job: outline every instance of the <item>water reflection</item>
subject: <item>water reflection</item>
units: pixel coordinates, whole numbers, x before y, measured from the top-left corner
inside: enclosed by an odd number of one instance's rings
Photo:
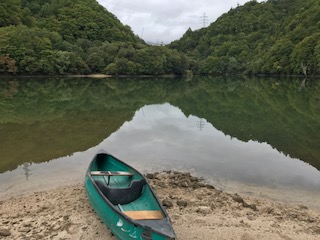
[[[160,168],[165,166],[179,168],[180,167],[195,169],[206,175],[214,179],[226,179],[254,184],[274,186],[289,185],[294,187],[320,189],[320,172],[316,169],[305,163],[299,160],[294,159],[279,152],[268,144],[255,141],[251,141],[245,142],[224,134],[205,120],[192,115],[186,116],[180,109],[169,104],[161,105],[149,105],[137,111],[132,121],[125,123],[121,128],[101,144],[116,153],[117,155],[134,163],[151,164]],[[199,131],[199,122],[201,122],[201,131]]]
[[[33,174],[30,173],[30,166],[33,164],[31,163],[25,163],[22,165],[22,169],[24,170],[25,179],[28,181],[29,180],[29,176]]]
[[[45,188],[52,184],[65,184],[75,180],[80,181],[89,161],[98,149],[103,148],[145,171],[168,169],[190,170],[213,180],[217,185],[226,180],[276,187],[287,186],[312,189],[319,192],[319,187],[320,151],[320,86],[317,82],[305,81],[301,92],[301,81],[272,79],[195,78],[190,83],[180,79],[93,79],[28,79],[0,80],[0,142],[1,146],[0,167],[0,194],[6,194],[12,191],[26,191],[31,188]]]
[[[194,115],[200,118],[196,125],[200,131],[203,126],[202,119],[204,119],[226,134],[244,141],[256,140],[260,142],[265,142],[287,155],[304,161],[320,169],[320,135],[320,85],[310,80],[305,84],[304,91],[300,91],[301,80],[258,79],[200,78],[189,82],[177,79],[123,79],[28,79],[0,80],[0,140],[2,151],[0,158],[0,173],[9,170],[15,169],[18,165],[28,162],[41,162],[65,156],[74,152],[83,151],[97,144],[114,132],[126,121],[130,121],[135,111],[145,105],[167,102],[179,107],[186,115]]]
[[[171,169],[192,171],[213,181],[216,185],[229,181],[235,181],[253,185],[274,187],[276,188],[287,187],[320,191],[320,171],[300,160],[294,159],[279,152],[268,144],[251,141],[245,142],[225,134],[204,119],[192,115],[186,116],[179,108],[166,103],[167,104],[150,105],[143,107],[136,112],[131,120],[126,122],[115,132],[99,144],[83,152],[76,152],[70,156],[66,156],[47,163],[35,164],[24,164],[16,170],[9,172],[0,175],[0,189],[5,189],[0,195],[7,195],[15,191],[28,191],[35,187],[38,188],[65,183],[82,180],[89,162],[94,154],[100,149],[105,149],[142,171],[158,171]],[[28,179],[28,183],[23,182],[23,178]],[[198,128],[201,121],[201,130]],[[9,190],[7,186],[12,186]]]

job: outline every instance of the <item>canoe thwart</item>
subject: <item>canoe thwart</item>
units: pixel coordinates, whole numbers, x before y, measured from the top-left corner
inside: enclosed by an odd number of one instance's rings
[[[129,172],[119,171],[90,171],[90,174],[93,176],[133,176],[134,174]]]
[[[157,210],[143,210],[139,211],[123,211],[123,213],[129,217],[134,220],[152,220],[163,219],[164,217],[161,211]]]

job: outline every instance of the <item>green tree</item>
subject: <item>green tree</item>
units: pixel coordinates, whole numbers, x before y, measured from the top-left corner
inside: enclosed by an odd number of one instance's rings
[[[294,47],[292,54],[292,61],[295,65],[294,69],[296,73],[300,73],[301,71],[301,64],[306,65],[308,69],[308,72],[312,73],[316,73],[319,71],[318,68],[319,62],[316,60],[318,59],[316,55],[316,48],[320,41],[320,33],[315,33],[310,36],[306,37],[306,38]]]
[[[17,69],[15,60],[14,60],[8,55],[0,55],[0,73],[16,73]]]
[[[4,0],[0,2],[0,27],[3,27],[11,25],[16,25],[21,24],[22,13],[22,9],[20,7],[20,1],[18,0]]]

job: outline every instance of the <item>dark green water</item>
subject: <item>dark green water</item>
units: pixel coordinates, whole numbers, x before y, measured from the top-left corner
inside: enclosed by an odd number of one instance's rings
[[[161,169],[176,169],[192,171],[215,181],[222,179],[259,185],[300,187],[320,191],[320,83],[309,79],[304,83],[298,79],[289,79],[195,78],[191,81],[180,79],[104,79],[58,78],[45,79],[13,78],[0,80],[0,186],[3,194],[14,186],[26,184],[26,180],[31,181],[48,175],[48,171],[56,173],[50,177],[50,181],[67,181],[80,178],[96,150],[103,148],[131,164],[146,171]]]

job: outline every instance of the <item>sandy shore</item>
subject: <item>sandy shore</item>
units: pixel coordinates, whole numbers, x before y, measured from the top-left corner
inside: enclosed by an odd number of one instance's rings
[[[193,239],[246,240],[262,239],[284,240],[299,239],[303,240],[320,239],[320,210],[300,205],[290,205],[268,200],[255,199],[222,192],[202,182],[200,178],[192,177],[189,173],[167,172],[147,174],[150,183],[165,206],[172,220],[178,239],[189,240]],[[93,211],[86,197],[83,184],[78,184],[71,186],[57,188],[51,191],[39,192],[0,201],[0,239],[102,239],[111,240],[115,239],[110,232]]]

